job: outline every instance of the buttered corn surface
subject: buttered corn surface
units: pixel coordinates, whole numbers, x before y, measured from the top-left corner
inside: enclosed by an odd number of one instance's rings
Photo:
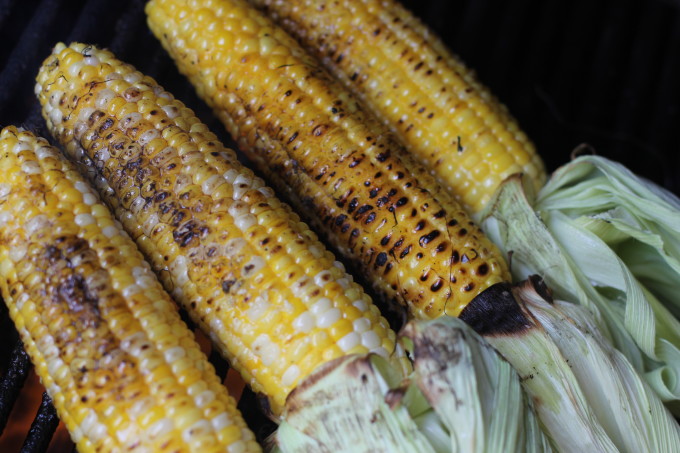
[[[396,0],[249,0],[268,13],[312,53],[385,124],[396,134],[414,156],[433,173],[440,184],[449,190],[464,207],[472,212],[478,212],[484,207],[502,181],[511,174],[522,172],[537,190],[546,180],[545,168],[533,145],[508,112],[477,79],[474,73],[452,54],[435,34]]]
[[[235,404],[178,314],[177,309],[158,281],[132,241],[83,178],[47,141],[12,126],[0,131],[0,290],[35,369],[80,452],[254,452],[260,450],[237,410]]]
[[[310,231],[253,173],[238,163],[233,152],[225,148],[188,108],[148,77],[116,59],[110,52],[81,44],[57,45],[42,67],[36,88],[50,131],[63,144],[69,156],[86,172],[150,261],[162,281],[255,391],[268,396],[274,414],[280,413],[289,392],[320,364],[347,354],[372,352],[388,357],[395,351],[395,334],[368,297]]]
[[[234,0],[151,0],[146,8],[151,29],[195,86],[200,96],[208,102],[249,157],[268,178],[346,258],[353,261],[383,294],[409,306],[414,317],[432,318],[445,314],[457,316],[475,296],[493,284],[509,279],[507,266],[495,247],[472,221],[459,204],[437,186],[430,174],[413,161],[387,130],[335,81],[282,30],[246,2]]]

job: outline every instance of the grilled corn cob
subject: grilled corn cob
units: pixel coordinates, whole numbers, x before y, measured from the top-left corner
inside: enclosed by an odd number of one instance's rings
[[[273,196],[272,190],[236,161],[234,152],[225,148],[194,114],[151,79],[116,59],[111,53],[78,43],[67,47],[59,43],[41,68],[36,89],[49,129],[65,147],[69,156],[82,166],[148,258],[164,283],[254,390],[267,396],[274,414],[279,414],[290,391],[320,364],[347,354],[372,352],[388,357],[395,351],[395,335],[372,302],[301,220]]]
[[[230,397],[188,329],[181,320],[174,305],[129,237],[73,166],[43,139],[8,126],[0,134],[0,288],[12,318],[40,377],[80,452],[123,451],[192,451],[233,452],[260,451]]]
[[[453,193],[463,206],[473,212],[481,211],[502,180],[516,172],[524,172],[537,190],[546,180],[544,166],[534,147],[504,107],[476,80],[475,76],[432,32],[396,0],[249,0],[263,8],[314,55],[349,89],[356,95],[394,132],[421,163],[432,169],[439,183]]]
[[[508,279],[507,266],[495,248],[457,203],[438,187],[431,176],[411,160],[386,129],[368,113],[362,111],[356,100],[334,81],[282,30],[245,2],[228,0],[151,0],[146,9],[151,29],[197,88],[198,93],[212,106],[242,148],[274,185],[287,195],[318,231],[322,231],[340,252],[358,265],[384,295],[409,305],[414,316],[432,318],[445,314],[457,316],[475,296],[494,284]]]

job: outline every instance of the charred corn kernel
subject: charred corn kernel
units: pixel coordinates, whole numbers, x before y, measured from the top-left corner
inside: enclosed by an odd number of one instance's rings
[[[268,396],[274,413],[279,413],[290,390],[324,361],[352,353],[374,352],[388,357],[395,349],[395,334],[370,300],[335,261],[298,217],[274,197],[272,190],[236,161],[234,152],[224,147],[193,113],[153,81],[117,59],[109,52],[75,43],[69,47],[58,46],[41,68],[36,89],[50,130],[65,147],[69,156],[80,163],[152,264],[169,291],[177,298],[254,390]],[[354,325],[342,321],[360,316],[367,320],[380,339],[369,346],[335,340],[304,347],[310,335],[323,335],[331,339],[352,333]],[[98,59],[93,78],[68,80],[61,76],[71,70],[63,61],[76,65],[87,60],[87,54]],[[125,115],[112,116],[106,113],[107,104],[130,93],[138,99]],[[353,304],[358,296],[368,301],[359,314]],[[57,93],[63,93],[57,108],[47,101]]]
[[[533,145],[519,129],[516,122],[502,105],[477,80],[475,76],[432,32],[396,0],[250,0],[276,20],[314,55],[381,120],[394,132],[421,163],[432,170],[438,182],[452,193],[469,211],[476,212],[482,209],[503,179],[516,172],[524,172],[538,190],[547,179],[544,166]]]
[[[410,305],[415,316],[435,317],[445,313],[455,316],[478,294],[489,286],[509,278],[507,267],[497,250],[455,201],[437,187],[432,177],[411,160],[386,129],[323,71],[286,33],[244,2],[227,0],[153,0],[147,4],[148,19],[152,30],[219,117],[250,158],[269,179],[343,255],[354,261],[384,295]],[[274,39],[279,47],[287,49],[284,60],[274,59],[268,54],[236,44],[223,56],[210,45],[207,51],[199,46],[207,25],[196,12],[201,8],[210,8],[221,27],[227,28],[232,15],[248,18],[248,27],[232,26],[235,43],[265,35],[269,46]],[[367,348],[374,341],[359,342]],[[346,344],[355,344],[351,336]]]
[[[109,451],[203,451],[220,452],[236,448],[246,451],[260,451],[231,398],[178,314],[176,308],[131,240],[74,167],[43,139],[14,127],[6,127],[0,133],[0,289],[31,360],[80,452]],[[178,371],[179,367],[195,372],[194,383],[190,387]],[[225,421],[238,428],[230,433],[222,433],[217,425]],[[208,394],[212,405],[209,409],[204,402]],[[200,386],[202,393],[193,391]]]

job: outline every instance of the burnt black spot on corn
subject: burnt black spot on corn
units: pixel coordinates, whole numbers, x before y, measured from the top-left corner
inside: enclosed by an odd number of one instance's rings
[[[466,208],[476,212],[486,204],[500,182],[512,173],[524,172],[538,189],[546,179],[544,166],[534,147],[505,108],[476,79],[474,75],[434,34],[396,0],[249,0],[260,7],[296,38],[332,73],[394,131],[421,163],[433,169],[440,184],[449,189]]]
[[[255,391],[267,396],[273,412],[279,413],[289,392],[319,365],[346,354],[373,352],[387,357],[395,351],[395,335],[372,302],[303,222],[273,195],[273,191],[238,162],[233,151],[225,148],[194,114],[151,79],[115,58],[111,53],[91,47],[91,57],[82,57],[83,43],[69,46],[57,45],[38,75],[37,91],[49,129],[64,146],[68,156],[86,171],[168,288]],[[111,139],[93,134],[105,123],[110,123]],[[56,108],[48,99],[63,97],[70,101]],[[133,87],[139,94],[133,103],[125,97]],[[281,132],[287,141],[297,129]],[[317,135],[299,133],[296,141]],[[317,203],[316,197],[308,197],[310,207]],[[95,158],[102,161],[102,169],[93,162]]]
[[[303,213],[308,214],[310,223],[372,280],[381,293],[411,306],[414,316],[431,318],[446,314],[456,316],[477,293],[463,290],[471,282],[479,293],[491,285],[509,278],[506,265],[491,242],[475,227],[469,227],[469,217],[451,197],[437,187],[433,177],[411,159],[378,120],[362,110],[356,100],[335,82],[283,31],[245,2],[229,0],[218,1],[152,0],[146,7],[150,27],[174,59],[182,72],[188,76],[248,156],[277,188]],[[450,241],[461,254],[477,249],[476,260],[454,265],[471,271],[458,273],[446,254],[432,254],[435,238]],[[426,267],[438,275],[458,274],[457,283],[445,282],[446,292],[421,283],[418,277]],[[385,252],[393,271],[386,274],[372,259]],[[371,196],[374,187],[391,196],[379,204]],[[487,262],[490,271],[482,280],[472,269]],[[324,166],[329,169],[322,185],[314,178]],[[420,234],[411,232],[424,219],[428,227]],[[324,135],[316,136],[312,131],[320,124],[327,126]],[[314,211],[304,210],[304,199],[313,199]],[[348,216],[340,228],[334,220],[340,215]],[[384,237],[399,238],[394,244],[382,244]],[[376,215],[368,227],[364,222],[370,212]],[[288,142],[291,135],[299,131],[294,144]],[[459,219],[455,226],[446,226],[452,218]],[[459,224],[466,226],[467,232],[461,236]],[[343,116],[331,114],[334,105]],[[302,99],[299,104],[286,99]],[[411,251],[400,258],[400,254],[407,249]]]

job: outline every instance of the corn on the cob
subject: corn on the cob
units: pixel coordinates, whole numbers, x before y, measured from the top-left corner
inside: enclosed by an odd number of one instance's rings
[[[147,4],[148,19],[152,30],[176,61],[181,71],[191,79],[200,94],[214,109],[243,149],[276,186],[287,193],[300,212],[306,212],[312,225],[324,233],[340,252],[354,261],[372,280],[383,294],[408,304],[416,316],[432,318],[445,314],[457,316],[475,296],[490,286],[509,278],[506,265],[496,249],[453,199],[437,187],[432,177],[413,162],[376,119],[362,110],[356,101],[316,65],[286,33],[245,2],[226,0],[153,0]]]
[[[41,68],[36,89],[49,127],[73,159],[82,165],[147,257],[166,285],[254,390],[268,396],[274,414],[279,413],[289,392],[320,364],[346,354],[372,352],[388,357],[395,349],[395,334],[368,297],[300,219],[274,197],[271,189],[236,161],[234,152],[225,148],[194,114],[151,79],[116,59],[111,53],[78,43],[67,47],[60,43]]]
[[[402,141],[420,162],[432,169],[439,183],[450,191],[469,211],[478,212],[486,204],[502,180],[515,172],[524,172],[538,190],[545,182],[546,176],[543,164],[534,147],[504,107],[476,80],[475,76],[432,32],[396,0],[249,0],[264,9],[295,37],[376,114]]]
[[[43,139],[14,127],[6,127],[0,134],[0,288],[13,320],[40,377],[80,452],[109,451],[192,451],[231,452],[260,451],[229,395],[177,312],[176,308],[129,237],[73,166]]]

